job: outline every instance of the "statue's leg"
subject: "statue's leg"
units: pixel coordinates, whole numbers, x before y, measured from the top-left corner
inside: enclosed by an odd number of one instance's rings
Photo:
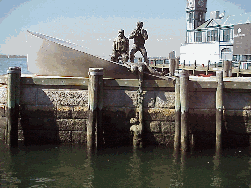
[[[134,63],[134,54],[138,51],[136,47],[137,46],[133,46],[132,50],[131,48],[130,57],[130,62]]]
[[[149,64],[147,56],[147,52],[144,46],[143,46],[139,48],[141,53],[144,58],[144,63],[145,61],[148,65]]]

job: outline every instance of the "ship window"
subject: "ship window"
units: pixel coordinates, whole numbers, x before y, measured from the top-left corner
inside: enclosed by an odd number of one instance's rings
[[[228,41],[230,40],[230,29],[226,30],[223,30],[223,41],[227,42]]]

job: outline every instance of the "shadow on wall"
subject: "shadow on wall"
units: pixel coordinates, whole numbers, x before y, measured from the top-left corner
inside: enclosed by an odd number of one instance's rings
[[[250,110],[251,102],[251,97],[250,92],[234,92],[230,90],[226,90],[224,93],[224,100],[229,102],[225,104],[226,112],[225,110],[224,121],[225,135],[223,144],[227,147],[235,147],[248,146],[251,144],[250,135],[251,131],[250,120],[251,108]]]
[[[116,90],[104,90],[104,107],[103,116],[104,138],[106,147],[117,146],[121,146],[132,145],[133,134],[130,131],[130,127],[134,124],[130,124],[130,119],[136,117],[137,109],[137,90],[135,89],[134,91]],[[174,113],[169,113],[174,111],[174,109],[167,109],[170,108],[174,108],[174,106],[166,103],[170,102],[167,95],[164,91],[145,91],[143,105],[144,109],[143,118],[144,129],[142,136],[144,144],[149,145],[157,145],[162,144],[169,145],[173,146],[174,122]]]
[[[20,138],[23,130],[23,137],[25,145],[36,144],[56,144],[64,142],[65,143],[77,143],[86,144],[86,122],[88,117],[87,106],[88,97],[87,96],[87,90],[82,90],[77,87],[65,88],[63,85],[62,88],[53,89],[48,86],[44,86],[43,88],[33,87],[23,87],[21,91],[20,130]]]
[[[247,106],[251,106],[248,101],[251,98],[249,93],[234,92],[231,90],[225,90],[224,93],[224,97],[223,97],[226,102],[224,104],[225,110],[223,118],[222,139],[223,148],[239,147],[248,146],[250,145],[249,135],[251,131],[249,123],[250,114],[251,114],[250,110],[246,110]],[[189,114],[190,130],[190,134],[193,134],[194,144],[195,142],[195,148],[202,149],[206,147],[209,148],[214,148],[216,140],[216,123],[215,100],[215,92],[213,91],[210,92],[206,91],[198,91],[194,92],[190,92],[189,106],[190,106]]]
[[[34,145],[49,144],[55,144],[60,143],[59,133],[59,129],[57,125],[56,118],[56,107],[50,99],[42,89],[38,88],[22,88],[21,91],[20,119],[20,128],[23,132],[23,139],[25,145],[31,145],[36,144]]]

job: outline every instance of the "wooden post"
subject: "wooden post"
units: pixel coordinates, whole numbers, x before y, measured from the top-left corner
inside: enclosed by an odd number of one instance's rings
[[[175,72],[176,79],[175,80],[175,131],[174,144],[174,148],[177,152],[179,150],[180,146],[180,138],[181,124],[180,120],[181,115],[180,92],[180,83],[179,72],[177,69]]]
[[[189,138],[188,129],[188,113],[189,107],[188,98],[188,94],[189,90],[188,85],[189,78],[188,71],[184,70],[183,69],[180,73],[180,94],[181,112],[181,150],[184,151],[188,151]]]
[[[232,61],[229,61],[229,77],[232,77]]]
[[[8,72],[7,70],[8,76],[7,96],[7,122],[6,139],[6,143],[11,147],[17,147],[18,145],[18,121],[19,113],[20,93],[20,86],[21,72],[21,68],[19,67],[9,67]]]
[[[89,75],[88,96],[89,116],[89,120],[87,126],[87,146],[88,150],[92,150],[98,148],[102,146],[103,142],[102,118],[103,98],[103,68],[89,68]]]
[[[230,61],[226,60],[224,60],[223,63],[223,71],[224,69],[223,73],[223,77],[229,77],[230,76],[230,72],[231,66]]]
[[[175,71],[175,59],[171,59],[170,65],[169,68],[169,72],[171,76],[173,76]]]
[[[196,60],[195,59],[193,71],[193,75],[195,75],[196,64]]]
[[[216,74],[217,89],[216,92],[216,150],[218,153],[221,149],[222,141],[222,129],[223,111],[223,83],[224,85],[223,78],[223,72],[221,71],[217,71]]]
[[[208,60],[207,68],[206,73],[207,76],[208,74],[210,64],[210,60]]]
[[[238,68],[237,77],[239,77],[241,64],[241,61],[239,61]]]
[[[179,59],[177,57],[175,60],[175,70],[179,69]]]

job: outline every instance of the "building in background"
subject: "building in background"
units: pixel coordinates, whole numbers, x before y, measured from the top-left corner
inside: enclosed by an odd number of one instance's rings
[[[247,27],[245,31],[247,33],[249,26],[249,15],[230,16],[226,16],[224,11],[221,15],[219,11],[214,11],[210,13],[210,20],[205,21],[207,10],[207,0],[187,0],[186,17],[186,39],[185,44],[182,45],[180,49],[180,60],[182,64],[185,60],[186,64],[192,64],[196,61],[197,64],[203,64],[207,65],[208,61],[212,63],[216,63],[221,62],[224,60],[228,60],[241,59],[244,52],[238,55],[234,53],[236,42],[234,42],[236,37],[243,37],[238,35],[238,26],[241,22],[243,28]],[[243,49],[244,43],[240,44],[239,45],[238,49]],[[251,43],[250,39],[247,43]]]

